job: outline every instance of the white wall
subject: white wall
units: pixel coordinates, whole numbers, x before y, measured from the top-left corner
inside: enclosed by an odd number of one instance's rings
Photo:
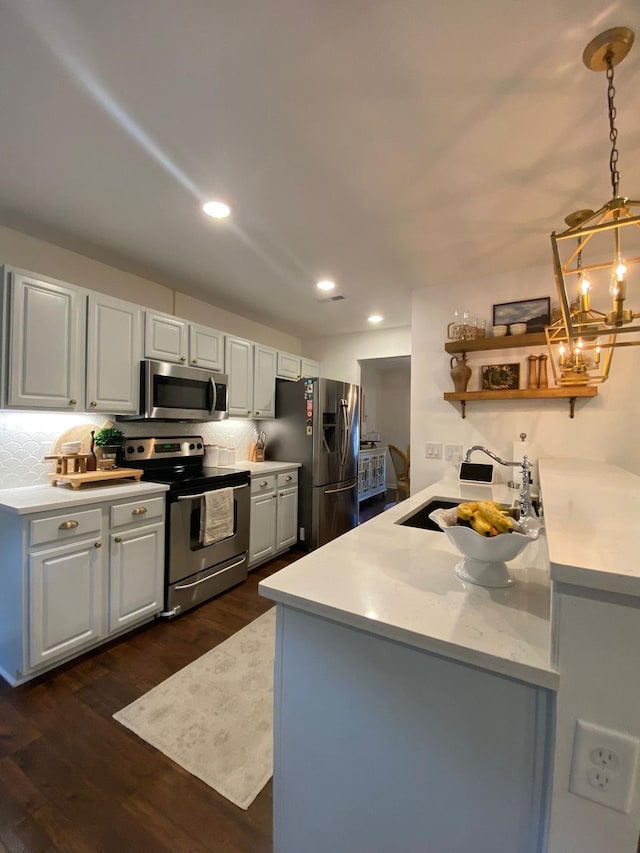
[[[306,340],[304,344],[305,355],[321,361],[322,377],[360,384],[360,372],[359,359],[380,358],[411,354],[411,330],[408,326],[384,330],[376,330],[353,334],[318,337]]]
[[[174,289],[13,230],[0,226],[0,263],[19,267],[73,284],[136,303],[148,308],[178,316],[184,319],[210,326],[239,337],[244,337],[285,351],[310,355],[306,350],[302,351],[300,339],[218,308],[213,304],[189,297],[178,290],[181,282],[176,281]]]
[[[464,449],[474,444],[484,445],[505,458],[511,458],[513,443],[522,431],[538,446],[540,456],[547,455],[601,459],[622,466],[640,475],[640,445],[637,439],[637,425],[640,419],[640,348],[619,349],[614,353],[609,380],[600,386],[597,398],[576,401],[575,419],[569,419],[569,405],[567,400],[546,400],[467,403],[466,420],[461,419],[459,404],[443,401],[443,392],[454,390],[450,374],[450,357],[444,350],[447,326],[455,309],[467,310],[491,324],[493,304],[551,295],[552,305],[558,301],[550,263],[542,267],[443,286],[433,286],[414,292],[412,303],[412,383],[411,399],[412,491],[416,491],[441,478],[450,464],[424,459],[424,442],[439,442],[462,445]],[[479,366],[492,363],[519,362],[526,377],[526,358],[530,350],[502,350],[469,356],[469,363],[473,371],[468,390],[479,390]],[[511,472],[498,466],[498,477],[502,482],[511,478]],[[533,353],[546,352],[546,348],[536,348]]]

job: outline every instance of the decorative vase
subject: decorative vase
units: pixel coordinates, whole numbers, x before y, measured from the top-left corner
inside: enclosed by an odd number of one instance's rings
[[[450,361],[451,368],[450,375],[454,385],[455,392],[461,393],[467,390],[468,383],[472,373],[471,369],[466,362],[466,353],[463,353],[461,357],[453,356]]]

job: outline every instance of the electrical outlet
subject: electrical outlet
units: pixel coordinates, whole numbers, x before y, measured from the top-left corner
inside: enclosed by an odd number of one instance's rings
[[[425,448],[425,457],[432,459],[442,459],[442,443],[426,443]]]
[[[444,457],[445,461],[456,462],[460,462],[462,459],[462,445],[444,444]]]
[[[629,812],[636,774],[640,742],[637,738],[577,719],[575,733],[569,790],[573,793],[625,813]]]

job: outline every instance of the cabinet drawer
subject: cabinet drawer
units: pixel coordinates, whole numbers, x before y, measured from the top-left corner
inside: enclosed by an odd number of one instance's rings
[[[277,484],[278,488],[282,488],[291,487],[297,485],[298,481],[298,470],[297,469],[290,471],[281,473],[277,475]]]
[[[157,520],[164,517],[164,497],[157,497],[116,505],[111,507],[111,514],[110,523],[111,527],[115,527],[139,523],[148,523],[153,520]]]
[[[267,493],[276,489],[276,475],[262,476],[259,475],[251,478],[251,495]]]
[[[102,513],[100,508],[79,511],[75,508],[71,508],[67,512],[39,519],[35,519],[30,522],[29,540],[30,546],[37,546],[44,543],[61,542],[80,536],[101,533],[102,519]]]

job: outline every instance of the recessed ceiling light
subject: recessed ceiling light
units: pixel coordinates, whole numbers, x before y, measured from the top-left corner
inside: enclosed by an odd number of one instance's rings
[[[210,216],[217,219],[223,219],[229,216],[231,211],[230,207],[222,201],[216,200],[212,200],[203,204],[202,208],[205,213]]]
[[[329,280],[322,280],[317,282],[317,288],[323,291],[329,291],[335,289],[336,286],[334,281]]]
[[[380,323],[383,319],[382,315],[374,314],[368,317],[368,322],[373,323],[371,324],[376,324]]]

